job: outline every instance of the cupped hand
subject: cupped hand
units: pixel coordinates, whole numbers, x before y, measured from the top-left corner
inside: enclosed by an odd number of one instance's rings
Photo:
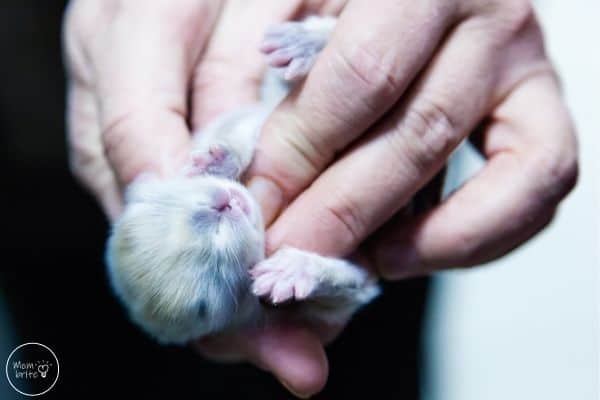
[[[342,12],[332,38],[302,86],[296,89],[267,120],[250,173],[250,189],[262,200],[268,220],[274,220],[267,236],[270,251],[286,244],[327,255],[342,256],[352,252],[369,237],[361,252],[384,278],[395,279],[428,273],[440,269],[480,264],[500,256],[528,240],[551,220],[560,201],[573,187],[577,174],[577,149],[569,113],[561,97],[557,77],[545,53],[542,35],[528,0],[476,0],[378,1],[350,0]],[[409,201],[446,163],[450,154],[464,138],[470,138],[487,161],[484,168],[446,200],[425,213],[413,217],[399,212]]]
[[[261,38],[268,26],[304,13],[336,12],[340,2],[268,1],[260,7],[244,0],[75,0],[70,3],[65,16],[63,37],[68,79],[68,98],[67,119],[71,169],[81,183],[91,191],[111,219],[117,218],[122,209],[122,189],[143,171],[167,176],[185,162],[193,132],[220,113],[245,103],[256,103],[265,64],[258,50]],[[266,329],[241,333],[234,338],[222,337],[212,338],[197,346],[204,353],[219,359],[247,360],[271,372],[291,390],[300,394],[311,394],[321,389],[327,377],[327,364],[319,336],[307,328],[278,325]]]

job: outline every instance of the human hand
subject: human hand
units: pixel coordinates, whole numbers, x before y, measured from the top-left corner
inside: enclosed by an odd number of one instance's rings
[[[257,48],[267,26],[289,19],[301,13],[336,12],[335,2],[272,1],[261,8],[245,1],[187,0],[77,0],[71,2],[65,16],[64,43],[68,77],[68,137],[72,171],[97,199],[111,219],[117,218],[122,208],[122,188],[142,172],[150,171],[166,177],[185,162],[190,145],[191,133],[222,112],[245,103],[256,103],[265,64]],[[271,372],[291,390],[301,394],[317,392],[323,385],[327,374],[327,364],[320,340],[312,330],[283,324],[256,331],[238,333],[235,338],[215,337],[197,346],[203,353],[219,359],[247,360]]]
[[[528,0],[433,0],[414,2],[382,1],[377,4],[360,0],[350,0],[344,9],[328,46],[324,49],[305,82],[284,101],[266,122],[249,176],[251,190],[262,202],[267,220],[275,220],[267,232],[268,248],[272,251],[284,244],[327,255],[342,256],[354,251],[367,237],[371,237],[360,252],[385,278],[394,279],[423,274],[446,268],[475,265],[497,258],[529,239],[551,220],[559,202],[573,187],[577,174],[576,142],[568,111],[560,95],[558,80],[544,52],[543,38]],[[398,212],[444,165],[453,149],[469,135],[487,161],[484,168],[448,199],[424,214],[409,217]],[[277,213],[289,203],[276,219]]]

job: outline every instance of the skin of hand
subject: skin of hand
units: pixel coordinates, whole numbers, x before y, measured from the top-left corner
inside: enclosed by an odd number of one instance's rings
[[[273,24],[308,14],[337,14],[343,5],[340,1],[263,0],[261,8],[243,0],[73,0],[68,5],[63,22],[63,43],[68,81],[67,120],[71,170],[79,181],[94,195],[110,219],[118,217],[123,208],[122,189],[142,172],[150,172],[167,177],[185,163],[190,147],[192,133],[219,114],[241,105],[258,101],[260,83],[267,64],[257,49],[266,29]],[[203,354],[222,361],[248,361],[272,373],[291,391],[301,396],[318,392],[325,384],[328,368],[320,337],[313,330],[287,322],[227,337],[215,337],[193,345]]]
[[[537,233],[551,218],[558,203],[573,186],[577,172],[576,145],[569,116],[559,94],[556,77],[544,54],[542,39],[529,3],[524,0],[432,0],[413,2],[382,0],[375,9],[369,1],[266,1],[259,8],[240,0],[80,0],[72,1],[65,16],[64,41],[69,87],[67,114],[72,171],[97,198],[110,218],[118,217],[122,206],[121,188],[145,170],[168,175],[187,155],[191,132],[221,112],[256,99],[265,63],[256,49],[266,28],[273,23],[311,13],[341,14],[335,34],[306,81],[275,112],[265,127],[248,183],[272,223],[267,236],[270,251],[286,243],[327,255],[347,255],[370,235],[361,252],[388,279],[426,273],[444,267],[473,265],[497,257]],[[305,397],[322,389],[327,377],[327,362],[321,342],[324,337],[308,327],[280,324],[266,329],[206,340],[196,346],[203,354],[222,360],[247,360],[271,372],[294,393]],[[471,137],[488,161],[485,168],[444,203],[418,217],[399,216],[398,210],[440,169],[457,142],[475,132]]]

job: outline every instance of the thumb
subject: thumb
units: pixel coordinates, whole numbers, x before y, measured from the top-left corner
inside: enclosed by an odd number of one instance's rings
[[[225,335],[220,335],[204,338],[192,345],[204,356],[218,361],[234,361],[247,360],[256,366],[273,374],[289,391],[302,398],[308,397],[320,391],[325,386],[328,375],[328,362],[322,345],[315,333],[301,326],[295,324],[279,323],[274,322],[265,329],[256,329]]]

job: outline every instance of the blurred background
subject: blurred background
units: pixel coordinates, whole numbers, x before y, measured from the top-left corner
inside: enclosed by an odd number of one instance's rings
[[[565,202],[555,223],[527,246],[492,266],[466,272],[451,272],[430,280],[418,279],[387,285],[384,296],[361,313],[328,351],[331,367],[330,382],[318,399],[380,397],[410,399],[598,399],[598,214],[593,163],[598,149],[595,142],[600,126],[598,106],[600,55],[592,38],[600,37],[596,20],[600,15],[598,0],[540,1],[540,15],[549,39],[548,48],[564,79],[565,92],[579,127],[583,169],[578,187]],[[0,5],[0,143],[2,173],[2,259],[0,271],[0,366],[15,346],[30,341],[41,342],[54,350],[60,362],[60,376],[55,387],[43,397],[65,399],[119,394],[151,398],[182,396],[200,398],[222,397],[280,399],[290,397],[270,375],[246,365],[218,365],[200,358],[189,349],[157,346],[130,324],[108,288],[102,255],[109,225],[92,199],[73,180],[67,168],[64,119],[64,77],[61,58],[60,27],[65,0],[1,0]],[[451,172],[450,184],[456,184],[478,168],[479,159],[469,155],[462,157]],[[22,399],[0,376],[0,399]]]

